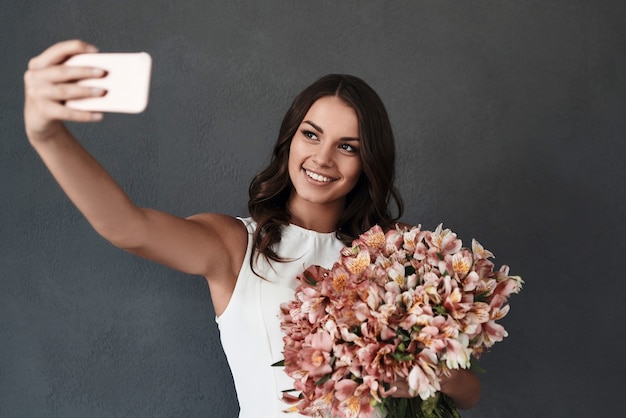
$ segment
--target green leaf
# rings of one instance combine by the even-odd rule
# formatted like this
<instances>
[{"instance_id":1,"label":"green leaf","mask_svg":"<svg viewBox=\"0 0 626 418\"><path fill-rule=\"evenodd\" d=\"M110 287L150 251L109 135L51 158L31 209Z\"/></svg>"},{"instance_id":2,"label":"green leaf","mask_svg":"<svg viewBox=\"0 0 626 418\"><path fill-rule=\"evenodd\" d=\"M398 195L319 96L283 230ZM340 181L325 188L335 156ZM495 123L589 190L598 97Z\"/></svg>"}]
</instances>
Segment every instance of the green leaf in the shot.
<instances>
[{"instance_id":1,"label":"green leaf","mask_svg":"<svg viewBox=\"0 0 626 418\"><path fill-rule=\"evenodd\" d=\"M436 394L422 401L420 408L426 415L432 415L434 410L438 407L439 400L440 398L437 392Z\"/></svg>"},{"instance_id":2,"label":"green leaf","mask_svg":"<svg viewBox=\"0 0 626 418\"><path fill-rule=\"evenodd\" d=\"M386 418L461 418L452 399L441 392L437 392L435 395L424 401L419 397L409 398L384 398L381 405L386 412Z\"/></svg>"},{"instance_id":3,"label":"green leaf","mask_svg":"<svg viewBox=\"0 0 626 418\"><path fill-rule=\"evenodd\" d=\"M317 285L317 281L315 279L309 272L305 270L303 273L306 283L314 287Z\"/></svg>"},{"instance_id":4,"label":"green leaf","mask_svg":"<svg viewBox=\"0 0 626 418\"><path fill-rule=\"evenodd\" d=\"M478 363L477 359L476 358L472 356L470 359L470 370L476 373L483 374L487 372L486 369L482 368Z\"/></svg>"},{"instance_id":5,"label":"green leaf","mask_svg":"<svg viewBox=\"0 0 626 418\"><path fill-rule=\"evenodd\" d=\"M440 305L433 308L433 310L437 313L441 315L446 315L447 313L447 311L445 307Z\"/></svg>"},{"instance_id":6,"label":"green leaf","mask_svg":"<svg viewBox=\"0 0 626 418\"><path fill-rule=\"evenodd\" d=\"M284 367L285 363L285 359L281 360L271 365L273 367Z\"/></svg>"},{"instance_id":7,"label":"green leaf","mask_svg":"<svg viewBox=\"0 0 626 418\"><path fill-rule=\"evenodd\" d=\"M474 302L482 302L486 301L490 293L488 292L490 291L486 291L475 295L474 298Z\"/></svg>"},{"instance_id":8,"label":"green leaf","mask_svg":"<svg viewBox=\"0 0 626 418\"><path fill-rule=\"evenodd\" d=\"M410 361L414 360L414 356L411 354L405 354L397 352L396 352L391 355L395 358L395 359L401 362L406 361Z\"/></svg>"},{"instance_id":9,"label":"green leaf","mask_svg":"<svg viewBox=\"0 0 626 418\"><path fill-rule=\"evenodd\" d=\"M333 374L329 373L327 374L317 381L314 384L318 386L321 385L330 379L332 375Z\"/></svg>"},{"instance_id":10,"label":"green leaf","mask_svg":"<svg viewBox=\"0 0 626 418\"><path fill-rule=\"evenodd\" d=\"M405 276L409 276L415 273L416 272L415 268L411 265L407 266L405 266Z\"/></svg>"},{"instance_id":11,"label":"green leaf","mask_svg":"<svg viewBox=\"0 0 626 418\"><path fill-rule=\"evenodd\" d=\"M402 328L398 327L395 331L396 335L402 337L403 341L407 341L403 339L406 337L406 338L410 337L410 332Z\"/></svg>"},{"instance_id":12,"label":"green leaf","mask_svg":"<svg viewBox=\"0 0 626 418\"><path fill-rule=\"evenodd\" d=\"M362 336L361 331L361 327L359 326L355 326L351 328L350 327L350 332L358 336Z\"/></svg>"}]
</instances>

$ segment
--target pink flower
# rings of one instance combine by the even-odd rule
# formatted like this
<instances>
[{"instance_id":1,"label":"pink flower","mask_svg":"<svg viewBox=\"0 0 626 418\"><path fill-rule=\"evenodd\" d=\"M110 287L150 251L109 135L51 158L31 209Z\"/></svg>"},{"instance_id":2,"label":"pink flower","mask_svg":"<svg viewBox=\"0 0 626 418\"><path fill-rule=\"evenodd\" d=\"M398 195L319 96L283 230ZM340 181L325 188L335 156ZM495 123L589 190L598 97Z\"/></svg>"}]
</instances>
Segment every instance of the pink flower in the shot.
<instances>
[{"instance_id":1,"label":"pink flower","mask_svg":"<svg viewBox=\"0 0 626 418\"><path fill-rule=\"evenodd\" d=\"M443 281L443 292L442 297L443 301L443 305L451 316L456 319L460 319L464 317L471 307L468 303L464 303L463 294L456 281L452 280L449 276L446 276Z\"/></svg>"},{"instance_id":2,"label":"pink flower","mask_svg":"<svg viewBox=\"0 0 626 418\"><path fill-rule=\"evenodd\" d=\"M302 304L300 308L300 312L307 317L308 321L312 324L318 322L318 319L325 315L326 302L326 298L319 295L319 293L309 288L304 288L301 294L301 298Z\"/></svg>"},{"instance_id":3,"label":"pink flower","mask_svg":"<svg viewBox=\"0 0 626 418\"><path fill-rule=\"evenodd\" d=\"M358 346L336 345L333 350L333 354L335 358L334 369L335 367L335 374L341 377L348 375L360 376L363 360L359 354L359 352L364 349Z\"/></svg>"},{"instance_id":4,"label":"pink flower","mask_svg":"<svg viewBox=\"0 0 626 418\"><path fill-rule=\"evenodd\" d=\"M474 290L475 290L480 278L476 272L474 271L470 271L465 277L462 281L463 292L470 293Z\"/></svg>"},{"instance_id":5,"label":"pink flower","mask_svg":"<svg viewBox=\"0 0 626 418\"><path fill-rule=\"evenodd\" d=\"M391 264L387 270L387 274L389 278L397 284L399 288L405 288L405 266L399 262L396 261Z\"/></svg>"},{"instance_id":6,"label":"pink flower","mask_svg":"<svg viewBox=\"0 0 626 418\"><path fill-rule=\"evenodd\" d=\"M349 272L355 275L359 275L369 266L370 262L369 252L363 250L359 252L356 258L345 259L345 265Z\"/></svg>"},{"instance_id":7,"label":"pink flower","mask_svg":"<svg viewBox=\"0 0 626 418\"><path fill-rule=\"evenodd\" d=\"M494 295L499 295L506 299L513 293L518 293L521 289L522 279L516 276L511 276L507 277L498 283L493 291Z\"/></svg>"},{"instance_id":8,"label":"pink flower","mask_svg":"<svg viewBox=\"0 0 626 418\"><path fill-rule=\"evenodd\" d=\"M385 234L386 244L383 253L386 257L395 253L400 249L401 249L404 242L404 233L398 228L395 229L391 229Z\"/></svg>"},{"instance_id":9,"label":"pink flower","mask_svg":"<svg viewBox=\"0 0 626 418\"><path fill-rule=\"evenodd\" d=\"M386 237L381 227L376 225L361 235L360 238L365 244L366 247L369 248L372 253L375 254L385 248L387 242Z\"/></svg>"},{"instance_id":10,"label":"pink flower","mask_svg":"<svg viewBox=\"0 0 626 418\"><path fill-rule=\"evenodd\" d=\"M456 274L459 279L463 279L470 271L473 265L473 259L472 254L468 249L463 249L453 255L451 261L452 267L452 271Z\"/></svg>"},{"instance_id":11,"label":"pink flower","mask_svg":"<svg viewBox=\"0 0 626 418\"><path fill-rule=\"evenodd\" d=\"M420 261L424 260L427 257L428 253L428 248L423 242L419 242L416 246L414 251L413 254L414 259Z\"/></svg>"},{"instance_id":12,"label":"pink flower","mask_svg":"<svg viewBox=\"0 0 626 418\"><path fill-rule=\"evenodd\" d=\"M472 242L472 251L476 259L481 259L492 258L495 256L491 252L485 249L484 248L477 240L473 239Z\"/></svg>"},{"instance_id":13,"label":"pink flower","mask_svg":"<svg viewBox=\"0 0 626 418\"><path fill-rule=\"evenodd\" d=\"M462 331L472 337L480 333L482 329L481 325L491 319L491 308L487 303L481 302L473 302L469 311L460 323Z\"/></svg>"},{"instance_id":14,"label":"pink flower","mask_svg":"<svg viewBox=\"0 0 626 418\"><path fill-rule=\"evenodd\" d=\"M403 248L408 252L415 252L417 246L421 241L423 235L420 230L419 226L408 230L402 235L403 241Z\"/></svg>"},{"instance_id":15,"label":"pink flower","mask_svg":"<svg viewBox=\"0 0 626 418\"><path fill-rule=\"evenodd\" d=\"M417 365L413 366L408 376L409 392L412 396L419 395L421 399L426 400L440 390L439 380L436 373L437 365L437 357L434 352L427 349L421 351L418 357Z\"/></svg>"},{"instance_id":16,"label":"pink flower","mask_svg":"<svg viewBox=\"0 0 626 418\"><path fill-rule=\"evenodd\" d=\"M453 254L460 250L462 246L462 240L457 239L457 235L448 229L443 230L443 224L439 224L436 230L430 233L426 233L425 238L430 247L442 255Z\"/></svg>"},{"instance_id":17,"label":"pink flower","mask_svg":"<svg viewBox=\"0 0 626 418\"><path fill-rule=\"evenodd\" d=\"M348 286L349 282L349 274L346 270L341 267L336 267L330 272L326 276L321 284L321 293L325 296L332 298L340 297L341 294L344 293Z\"/></svg>"},{"instance_id":18,"label":"pink flower","mask_svg":"<svg viewBox=\"0 0 626 418\"><path fill-rule=\"evenodd\" d=\"M471 351L468 347L469 339L467 335L460 333L457 338L445 338L446 346L445 352L442 356L442 359L446 361L446 366L450 369L469 368Z\"/></svg>"},{"instance_id":19,"label":"pink flower","mask_svg":"<svg viewBox=\"0 0 626 418\"><path fill-rule=\"evenodd\" d=\"M309 376L316 377L321 377L331 372L332 368L330 364L330 356L333 346L333 342L329 334L323 331L319 331L306 337L305 341L296 357L301 367Z\"/></svg>"},{"instance_id":20,"label":"pink flower","mask_svg":"<svg viewBox=\"0 0 626 418\"><path fill-rule=\"evenodd\" d=\"M484 324L483 325L483 331L482 335L484 342L485 347L489 348L496 342L502 341L508 334L502 325L498 324L495 321L491 320Z\"/></svg>"},{"instance_id":21,"label":"pink flower","mask_svg":"<svg viewBox=\"0 0 626 418\"><path fill-rule=\"evenodd\" d=\"M345 379L335 383L335 395L339 403L336 408L337 416L349 418L369 418L372 414L372 408L370 403L369 388L366 384L359 384L352 380Z\"/></svg>"}]
</instances>

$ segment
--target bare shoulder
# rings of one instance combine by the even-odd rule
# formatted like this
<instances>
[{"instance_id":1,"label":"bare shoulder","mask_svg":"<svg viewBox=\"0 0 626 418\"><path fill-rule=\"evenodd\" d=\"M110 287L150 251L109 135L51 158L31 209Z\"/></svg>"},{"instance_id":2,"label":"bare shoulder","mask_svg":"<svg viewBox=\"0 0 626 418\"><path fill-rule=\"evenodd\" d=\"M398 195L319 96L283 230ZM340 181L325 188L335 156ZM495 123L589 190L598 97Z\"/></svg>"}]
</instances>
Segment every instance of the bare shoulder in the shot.
<instances>
[{"instance_id":1,"label":"bare shoulder","mask_svg":"<svg viewBox=\"0 0 626 418\"><path fill-rule=\"evenodd\" d=\"M217 213L200 213L191 216L187 218L187 219L213 227L222 226L225 230L232 229L240 230L244 232L246 231L245 226L242 221L230 215L223 214Z\"/></svg>"},{"instance_id":2,"label":"bare shoulder","mask_svg":"<svg viewBox=\"0 0 626 418\"><path fill-rule=\"evenodd\" d=\"M232 216L216 213L200 213L196 215L190 216L187 220L203 226L219 241L216 244L220 246L227 254L232 263L231 268L238 269L242 261L245 256L248 243L248 231L242 221Z\"/></svg>"},{"instance_id":3,"label":"bare shoulder","mask_svg":"<svg viewBox=\"0 0 626 418\"><path fill-rule=\"evenodd\" d=\"M229 215L213 213L200 213L187 218L188 220L203 226L212 232L221 242L225 246L236 253L243 251L244 254L247 247L248 233L244 223L240 220Z\"/></svg>"}]
</instances>

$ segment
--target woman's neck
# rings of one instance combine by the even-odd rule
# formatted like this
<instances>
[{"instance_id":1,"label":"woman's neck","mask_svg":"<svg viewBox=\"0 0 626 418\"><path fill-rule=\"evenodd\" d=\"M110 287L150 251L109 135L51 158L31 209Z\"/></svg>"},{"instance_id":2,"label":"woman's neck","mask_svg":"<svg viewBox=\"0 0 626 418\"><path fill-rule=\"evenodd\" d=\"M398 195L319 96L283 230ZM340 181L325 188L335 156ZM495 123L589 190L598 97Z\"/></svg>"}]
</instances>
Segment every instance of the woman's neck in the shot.
<instances>
[{"instance_id":1,"label":"woman's neck","mask_svg":"<svg viewBox=\"0 0 626 418\"><path fill-rule=\"evenodd\" d=\"M339 220L344 209L345 202L342 200L330 203L320 204L309 202L291 196L287 204L290 215L290 223L297 225L303 228L323 233L333 232L337 230Z\"/></svg>"}]
</instances>

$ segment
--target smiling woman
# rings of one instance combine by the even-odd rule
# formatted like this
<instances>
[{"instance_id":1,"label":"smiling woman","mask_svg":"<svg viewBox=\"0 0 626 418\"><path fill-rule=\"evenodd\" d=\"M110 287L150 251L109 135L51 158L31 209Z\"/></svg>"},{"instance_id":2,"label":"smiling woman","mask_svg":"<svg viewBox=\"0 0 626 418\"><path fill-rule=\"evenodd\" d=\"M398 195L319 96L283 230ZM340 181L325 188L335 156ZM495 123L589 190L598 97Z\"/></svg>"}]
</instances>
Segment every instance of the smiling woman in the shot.
<instances>
[{"instance_id":1,"label":"smiling woman","mask_svg":"<svg viewBox=\"0 0 626 418\"><path fill-rule=\"evenodd\" d=\"M95 52L95 47L76 40L56 44L31 60L24 78L26 94L24 114L28 138L62 188L99 234L120 248L190 274L202 275L208 283L220 330L222 343L232 371L241 409L240 417L279 417L288 406L281 401L281 392L294 386L288 375L270 366L282 357L282 336L278 315L281 304L293 296L297 284L296 277L303 267L315 264L330 267L345 244L375 224L391 229L402 211L401 200L393 184L395 157L393 137L385 108L375 92L363 81L353 76L331 75L318 80L298 95L284 118L270 165L253 180L250 186L249 219L204 212L186 219L136 206L96 160L82 147L63 122L93 122L101 119L102 114L68 108L67 101L103 94L80 86L78 81L103 76L91 68L71 68L63 64L67 59L80 53ZM444 390L462 406L471 406L477 401L479 384L474 375L466 371L452 374ZM389 206L393 199L399 211L398 217L391 216ZM254 347L254 355L250 355L249 347Z\"/></svg>"},{"instance_id":2,"label":"smiling woman","mask_svg":"<svg viewBox=\"0 0 626 418\"><path fill-rule=\"evenodd\" d=\"M281 260L272 250L272 245L280 241L280 226L292 222L291 215L287 210L287 203L292 194L292 180L302 175L298 166L294 171L289 165L291 147L296 146L301 137L298 132L313 141L338 141L337 147L352 156L351 149L357 151L360 168L360 174L354 186L345 196L344 204L334 216L338 216L333 228L341 240L347 243L374 224L378 224L385 228L392 227L403 211L402 199L394 185L395 165L395 141L387 113L384 105L375 91L364 81L355 76L331 74L321 78L302 91L294 100L283 120L269 166L255 177L250 186L250 199L248 205L251 216L260 223L254 238L259 253L275 261ZM319 111L320 115L316 117L329 119L328 126L319 126L323 121L313 119L308 112ZM329 175L323 169L321 173L306 165L302 167L318 175ZM390 206L393 202L398 210L397 216L392 216ZM341 113L341 119L332 114L335 110ZM317 218L313 212L308 218Z\"/></svg>"},{"instance_id":3,"label":"smiling woman","mask_svg":"<svg viewBox=\"0 0 626 418\"><path fill-rule=\"evenodd\" d=\"M347 194L354 188L361 174L362 166L358 150L359 125L354 109L335 96L328 96L317 100L306 114L303 122L292 140L289 157L289 174L293 187L288 204L291 215L291 222L305 228L317 230L321 232L330 232L335 231L339 216L344 208ZM313 212L318 215L312 219L308 214Z\"/></svg>"}]
</instances>

